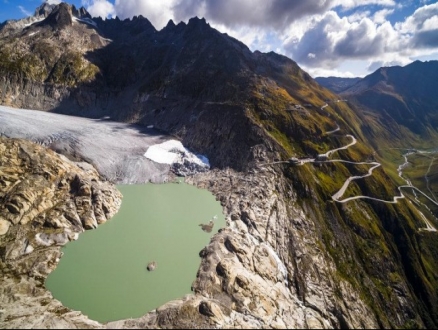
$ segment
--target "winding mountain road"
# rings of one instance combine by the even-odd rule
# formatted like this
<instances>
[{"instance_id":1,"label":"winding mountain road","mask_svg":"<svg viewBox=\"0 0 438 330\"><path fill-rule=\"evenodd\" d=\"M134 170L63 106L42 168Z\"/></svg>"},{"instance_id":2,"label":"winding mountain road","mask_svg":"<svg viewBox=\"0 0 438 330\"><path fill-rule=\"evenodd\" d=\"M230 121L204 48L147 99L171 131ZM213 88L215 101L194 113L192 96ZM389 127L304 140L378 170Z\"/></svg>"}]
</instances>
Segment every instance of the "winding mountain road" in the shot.
<instances>
[{"instance_id":1,"label":"winding mountain road","mask_svg":"<svg viewBox=\"0 0 438 330\"><path fill-rule=\"evenodd\" d=\"M332 154L337 151L342 150L348 149L351 146L355 145L357 142L356 138L354 136L350 135L345 135L353 140L352 141L350 144L349 144L342 147L330 150L327 152L323 154L318 155L321 156L329 158L331 154Z\"/></svg>"},{"instance_id":2,"label":"winding mountain road","mask_svg":"<svg viewBox=\"0 0 438 330\"><path fill-rule=\"evenodd\" d=\"M372 175L372 172L377 168L381 166L381 164L377 162L355 162L340 160L333 160L317 161L320 162L341 162L359 165L372 165L372 166L365 175L348 177L344 184L336 193L331 196L333 200L340 203L344 203L358 199L367 199L385 203L395 204L400 199L406 198L405 197L401 189L406 188L411 189L415 192L417 192L422 195L434 204L438 206L438 202L416 187L412 185L411 181L403 177L402 172L409 162L407 157L415 152L409 152L403 155L405 162L398 167L398 174L406 183L406 185L400 186L398 188L400 195L394 197L392 201L389 201L373 197L360 195L341 199L346 190L351 182L351 181L364 178ZM328 157L334 152L339 150L346 149L355 144L357 141L353 135L346 135L352 139L351 143L343 147L331 150L321 155ZM417 209L423 220L427 228L422 228L419 230L431 231L436 232L437 230L424 215L422 212ZM433 158L427 171L429 172L433 162ZM321 110L328 106L327 102L321 108ZM427 178L427 172L425 176Z\"/></svg>"},{"instance_id":3,"label":"winding mountain road","mask_svg":"<svg viewBox=\"0 0 438 330\"><path fill-rule=\"evenodd\" d=\"M403 177L403 169L409 164L408 160L408 156L415 153L410 151L403 155L405 162L398 167L398 174L400 178L404 180L407 184L398 187L400 194L399 196L394 196L391 201L380 199L375 197L360 195L344 198L346 199L341 199L349 185L353 181L371 176L375 169L381 166L381 163L375 162L353 162L339 159L327 160L334 152L347 149L357 143L356 138L352 134L345 135L353 141L342 147L330 150L323 154L319 154L317 158L296 159L295 164L299 165L303 165L307 163L330 163L339 162L357 165L372 165L365 175L358 175L347 178L343 185L336 193L331 196L332 200L339 203L346 203L353 200L362 199L374 200L375 201L392 204L396 204L399 199L406 198L401 189L412 189L416 197L417 197L416 192L422 195L434 204L438 206L435 196L432 194L435 199L433 199L412 184L410 180ZM422 212L417 209L427 228L420 228L419 230L436 232L437 230L424 215ZM337 129L330 131L324 133L326 134L331 134L340 130L340 126L336 123ZM288 161L281 161L267 164L265 165L270 165L282 163L292 163L289 159ZM428 172L426 173L425 177L427 177L433 162L434 158L433 158L429 166ZM329 105L326 103L319 109L323 110ZM417 199L417 202L421 204L430 211L428 207L422 203ZM347 101L345 100L338 100L334 102ZM327 117L331 117L329 113Z\"/></svg>"}]
</instances>

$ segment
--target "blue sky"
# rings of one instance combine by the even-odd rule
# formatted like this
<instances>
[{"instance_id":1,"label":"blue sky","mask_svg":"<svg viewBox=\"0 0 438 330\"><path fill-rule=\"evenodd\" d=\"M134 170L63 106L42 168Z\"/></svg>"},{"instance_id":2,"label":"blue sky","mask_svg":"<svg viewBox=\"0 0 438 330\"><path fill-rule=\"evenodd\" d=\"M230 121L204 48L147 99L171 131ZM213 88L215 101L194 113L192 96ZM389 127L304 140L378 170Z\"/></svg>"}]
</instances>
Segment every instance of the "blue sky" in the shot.
<instances>
[{"instance_id":1,"label":"blue sky","mask_svg":"<svg viewBox=\"0 0 438 330\"><path fill-rule=\"evenodd\" d=\"M269 0L110 0L74 0L66 2L79 7L84 6L92 16L130 18L140 14L149 19L158 30L165 26L170 19L187 22L190 17L205 17L211 26L242 41L252 50L273 51L290 57L314 77L319 76L364 76L382 66L405 65L417 59L424 60L438 60L438 0ZM32 14L44 0L0 0L0 22L10 19L19 19ZM52 3L60 0L47 0Z\"/></svg>"}]
</instances>

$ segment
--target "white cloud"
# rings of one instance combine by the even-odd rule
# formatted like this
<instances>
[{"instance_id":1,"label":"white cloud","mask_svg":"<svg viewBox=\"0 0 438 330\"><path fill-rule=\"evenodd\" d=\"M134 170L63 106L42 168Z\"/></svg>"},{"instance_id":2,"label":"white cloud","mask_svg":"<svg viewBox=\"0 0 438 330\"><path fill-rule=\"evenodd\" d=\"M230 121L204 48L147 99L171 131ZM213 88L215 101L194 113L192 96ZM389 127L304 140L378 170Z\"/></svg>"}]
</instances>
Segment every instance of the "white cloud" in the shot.
<instances>
[{"instance_id":1,"label":"white cloud","mask_svg":"<svg viewBox=\"0 0 438 330\"><path fill-rule=\"evenodd\" d=\"M115 15L115 10L113 4L108 1L104 0L96 0L92 1L88 0L82 0L82 5L86 7L87 11L89 12L92 17L99 17L105 18L110 17Z\"/></svg>"},{"instance_id":2,"label":"white cloud","mask_svg":"<svg viewBox=\"0 0 438 330\"><path fill-rule=\"evenodd\" d=\"M425 31L436 31L438 28L438 15L435 15L435 16L427 18L423 23L422 30Z\"/></svg>"},{"instance_id":3,"label":"white cloud","mask_svg":"<svg viewBox=\"0 0 438 330\"><path fill-rule=\"evenodd\" d=\"M360 21L364 18L369 17L371 14L372 13L368 10L364 10L366 11L357 11L354 13L348 16L347 17L347 18L350 23Z\"/></svg>"},{"instance_id":4,"label":"white cloud","mask_svg":"<svg viewBox=\"0 0 438 330\"><path fill-rule=\"evenodd\" d=\"M393 10L385 9L377 12L372 19L365 17L359 20L339 16L336 12L330 11L323 15L314 18L314 24L308 28L301 37L297 36L293 39L285 40L283 44L286 54L295 60L301 65L308 67L319 67L328 70L332 70L348 59L369 60L368 70L372 70L378 65L404 65L410 62L412 57L431 52L431 49L438 49L438 2L418 9L403 22L392 25L383 18ZM316 54L310 57L309 54Z\"/></svg>"},{"instance_id":5,"label":"white cloud","mask_svg":"<svg viewBox=\"0 0 438 330\"><path fill-rule=\"evenodd\" d=\"M202 0L198 0L184 1L178 0L173 8L174 16L180 20L186 20L190 17L196 15L205 17L209 21L218 24L223 24L229 27L250 26L266 27L273 28L280 31L287 27L293 22L305 16L313 15L325 12L333 6L334 0L327 0L323 1L317 0L296 0L292 1L276 0L269 1L263 0L243 0L239 1L231 0L214 1Z\"/></svg>"},{"instance_id":6,"label":"white cloud","mask_svg":"<svg viewBox=\"0 0 438 330\"><path fill-rule=\"evenodd\" d=\"M403 22L395 24L395 27L401 35L409 37L410 41L410 49L418 56L422 49L438 49L438 2L430 5L426 5L418 9Z\"/></svg>"},{"instance_id":7,"label":"white cloud","mask_svg":"<svg viewBox=\"0 0 438 330\"><path fill-rule=\"evenodd\" d=\"M392 14L395 11L392 9L381 9L383 10L376 11L373 16L373 21L377 24L382 24L387 21L386 18L387 16Z\"/></svg>"},{"instance_id":8,"label":"white cloud","mask_svg":"<svg viewBox=\"0 0 438 330\"><path fill-rule=\"evenodd\" d=\"M59 0L47 0L44 2L46 2L50 5L57 5L61 3L63 1Z\"/></svg>"},{"instance_id":9,"label":"white cloud","mask_svg":"<svg viewBox=\"0 0 438 330\"><path fill-rule=\"evenodd\" d=\"M313 77L329 77L331 76L336 77L351 78L359 76L349 71L340 70L336 69L331 69L315 68L307 67L303 66L302 68Z\"/></svg>"},{"instance_id":10,"label":"white cloud","mask_svg":"<svg viewBox=\"0 0 438 330\"><path fill-rule=\"evenodd\" d=\"M403 33L409 33L413 31L425 31L425 23L429 20L434 18L436 19L438 15L438 2L433 4L424 6L419 8L410 16L403 22L397 23L395 25L397 29L398 29ZM432 27L434 30L438 29L438 24ZM429 26L426 27L430 28Z\"/></svg>"},{"instance_id":11,"label":"white cloud","mask_svg":"<svg viewBox=\"0 0 438 330\"><path fill-rule=\"evenodd\" d=\"M385 7L394 7L396 6L396 2L392 0L335 0L332 7L331 8L338 6L342 7L346 9L356 8L362 6L366 6L375 5Z\"/></svg>"},{"instance_id":12,"label":"white cloud","mask_svg":"<svg viewBox=\"0 0 438 330\"><path fill-rule=\"evenodd\" d=\"M154 26L158 30L164 27L171 18L172 20L173 16L172 7L174 6L175 0L162 0L158 1L154 0L116 0L114 6L115 12L118 17L122 19L131 18L135 16L141 15L147 18Z\"/></svg>"}]
</instances>

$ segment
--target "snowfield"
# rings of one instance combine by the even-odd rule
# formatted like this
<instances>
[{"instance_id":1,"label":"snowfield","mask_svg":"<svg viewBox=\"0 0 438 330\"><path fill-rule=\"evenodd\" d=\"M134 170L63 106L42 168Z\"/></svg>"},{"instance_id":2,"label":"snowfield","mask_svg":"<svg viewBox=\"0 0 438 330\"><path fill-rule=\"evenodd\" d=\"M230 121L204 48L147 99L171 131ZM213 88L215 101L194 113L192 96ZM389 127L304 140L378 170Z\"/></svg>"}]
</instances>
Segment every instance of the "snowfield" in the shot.
<instances>
[{"instance_id":1,"label":"snowfield","mask_svg":"<svg viewBox=\"0 0 438 330\"><path fill-rule=\"evenodd\" d=\"M199 163L199 168L206 170L209 168L208 160L202 156L198 157L191 153L179 142L151 127L149 128L130 124L115 122L106 119L91 119L51 113L42 111L18 109L0 106L0 135L13 138L20 138L27 139L48 147L76 161L86 161L94 165L103 176L112 181L119 184L129 184L151 182L158 183L167 181L169 171L176 163L180 164L189 162L189 167L194 165L191 162ZM182 176L188 171L181 171Z\"/></svg>"},{"instance_id":2,"label":"snowfield","mask_svg":"<svg viewBox=\"0 0 438 330\"><path fill-rule=\"evenodd\" d=\"M158 163L162 163L171 165L176 162L181 161L181 158L185 156L198 165L203 166L210 167L209 161L205 156L201 155L196 155L192 153L187 149L183 146L181 142L176 140L170 140L160 144L154 145L148 148L148 149L144 156Z\"/></svg>"},{"instance_id":3,"label":"snowfield","mask_svg":"<svg viewBox=\"0 0 438 330\"><path fill-rule=\"evenodd\" d=\"M160 144L154 145L148 148L147 152L143 155L147 158L158 163L171 165L173 172L180 176L192 175L199 172L209 171L210 165L208 159L204 156L194 154L184 147L180 141L174 140L170 140Z\"/></svg>"},{"instance_id":4,"label":"snowfield","mask_svg":"<svg viewBox=\"0 0 438 330\"><path fill-rule=\"evenodd\" d=\"M170 140L150 147L148 149L144 155L145 157L154 161L158 163L164 164L168 164L170 165L175 162L178 157L178 153L183 151L182 144L178 141L174 140Z\"/></svg>"}]
</instances>

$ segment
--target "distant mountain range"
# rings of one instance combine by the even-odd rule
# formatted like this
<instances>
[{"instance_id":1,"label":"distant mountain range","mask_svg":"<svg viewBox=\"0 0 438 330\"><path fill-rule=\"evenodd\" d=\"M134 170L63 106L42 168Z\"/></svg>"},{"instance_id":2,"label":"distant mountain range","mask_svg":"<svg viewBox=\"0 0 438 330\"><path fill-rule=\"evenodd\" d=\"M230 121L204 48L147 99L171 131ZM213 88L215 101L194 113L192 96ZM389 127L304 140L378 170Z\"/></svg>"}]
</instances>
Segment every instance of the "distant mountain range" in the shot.
<instances>
[{"instance_id":1,"label":"distant mountain range","mask_svg":"<svg viewBox=\"0 0 438 330\"><path fill-rule=\"evenodd\" d=\"M422 192L438 192L434 183L438 170L433 162L434 155L419 152L437 147L438 126L437 62L415 62L405 67L382 68L362 79L324 78L313 79L291 59L274 53L253 52L241 42L212 28L203 18L193 17L187 23L170 21L162 30L156 30L146 17L139 16L126 20L93 18L84 8L78 9L66 3L51 5L44 3L33 16L22 20L5 22L0 25L0 105L95 118L103 118L155 127L181 141L191 150L209 157L212 170L207 174L190 178L191 182L212 191L223 206L229 225L201 253L201 266L193 286L194 303L168 304L140 319L126 321L126 326L183 327L198 325L221 327L350 328L381 328L438 327L438 242L436 234L438 211L431 197L423 197ZM55 320L61 313L71 327L80 324L67 309L46 311L45 319ZM35 281L42 287L44 278L34 278L26 272L16 272L20 283ZM7 310L6 326L14 327L24 316ZM4 241L0 235L0 256L16 238L11 236ZM17 260L1 259L9 273L13 273ZM416 190L409 185L426 178L432 179ZM44 306L29 292L29 304ZM409 166L408 152L415 156L415 165ZM432 226L425 227L425 217Z\"/></svg>"},{"instance_id":2,"label":"distant mountain range","mask_svg":"<svg viewBox=\"0 0 438 330\"><path fill-rule=\"evenodd\" d=\"M342 95L381 115L395 120L397 123L406 127L413 132L421 135L425 137L430 130L436 131L438 128L438 100L436 93L438 86L437 80L438 74L438 61L434 61L424 62L416 61L404 67L388 67L380 68L372 74L362 79L340 93Z\"/></svg>"},{"instance_id":3,"label":"distant mountain range","mask_svg":"<svg viewBox=\"0 0 438 330\"><path fill-rule=\"evenodd\" d=\"M335 77L331 76L332 77L316 77L315 80L322 86L334 92L335 93L340 93L352 86L356 83L362 79L358 77L352 78Z\"/></svg>"},{"instance_id":4,"label":"distant mountain range","mask_svg":"<svg viewBox=\"0 0 438 330\"><path fill-rule=\"evenodd\" d=\"M415 140L421 139L421 143L433 146L438 128L438 99L436 93L438 86L437 82L438 72L438 61L430 61L426 62L416 61L404 67L397 66L380 68L373 73L363 78L338 78L334 77L326 78L315 78L321 85L337 93L360 109L359 113L366 116L365 124L373 122L373 125L367 125L366 131L375 131L373 136L379 136L379 132L388 131L393 134L393 144L399 146L408 144L419 145ZM374 121L378 119L378 124Z\"/></svg>"}]
</instances>

